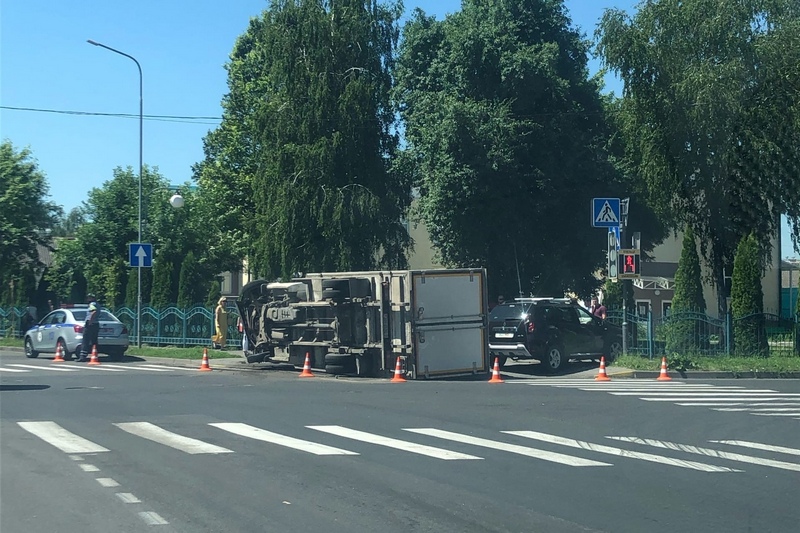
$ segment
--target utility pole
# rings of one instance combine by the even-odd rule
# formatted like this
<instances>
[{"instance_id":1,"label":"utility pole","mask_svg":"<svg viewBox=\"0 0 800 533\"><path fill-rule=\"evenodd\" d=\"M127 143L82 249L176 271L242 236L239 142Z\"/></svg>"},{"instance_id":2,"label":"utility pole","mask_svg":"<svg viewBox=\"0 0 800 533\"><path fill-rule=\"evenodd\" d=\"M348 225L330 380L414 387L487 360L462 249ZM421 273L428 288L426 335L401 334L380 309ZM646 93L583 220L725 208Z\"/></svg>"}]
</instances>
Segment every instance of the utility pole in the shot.
<instances>
[{"instance_id":1,"label":"utility pole","mask_svg":"<svg viewBox=\"0 0 800 533\"><path fill-rule=\"evenodd\" d=\"M629 282L627 279L621 279L622 287L622 309L623 313L622 322L622 354L628 354L628 323L627 300L627 290ZM629 198L625 198L620 201L620 241L627 247L627 226L628 216Z\"/></svg>"}]
</instances>

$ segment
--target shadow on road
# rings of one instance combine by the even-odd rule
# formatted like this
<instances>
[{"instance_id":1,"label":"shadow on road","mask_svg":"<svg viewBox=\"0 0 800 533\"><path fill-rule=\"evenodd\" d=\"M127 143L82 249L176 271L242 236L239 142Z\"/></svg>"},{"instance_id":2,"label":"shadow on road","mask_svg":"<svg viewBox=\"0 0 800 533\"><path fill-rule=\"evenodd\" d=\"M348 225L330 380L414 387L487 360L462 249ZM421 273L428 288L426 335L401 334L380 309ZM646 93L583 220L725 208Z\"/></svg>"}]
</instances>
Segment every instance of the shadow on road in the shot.
<instances>
[{"instance_id":1,"label":"shadow on road","mask_svg":"<svg viewBox=\"0 0 800 533\"><path fill-rule=\"evenodd\" d=\"M39 390L43 390L51 388L49 385L0 385L0 392L9 391L20 391Z\"/></svg>"}]
</instances>

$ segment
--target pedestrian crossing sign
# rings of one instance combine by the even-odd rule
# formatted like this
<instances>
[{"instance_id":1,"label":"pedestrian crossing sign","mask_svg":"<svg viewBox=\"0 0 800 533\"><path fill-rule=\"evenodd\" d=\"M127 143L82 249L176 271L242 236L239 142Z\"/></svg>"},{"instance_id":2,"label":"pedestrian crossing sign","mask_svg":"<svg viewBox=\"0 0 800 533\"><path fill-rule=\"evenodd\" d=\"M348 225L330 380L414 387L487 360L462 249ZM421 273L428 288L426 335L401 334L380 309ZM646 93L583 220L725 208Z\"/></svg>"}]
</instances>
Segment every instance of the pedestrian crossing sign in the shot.
<instances>
[{"instance_id":1,"label":"pedestrian crossing sign","mask_svg":"<svg viewBox=\"0 0 800 533\"><path fill-rule=\"evenodd\" d=\"M595 227L612 227L620 225L620 198L593 198L592 205L592 225Z\"/></svg>"}]
</instances>

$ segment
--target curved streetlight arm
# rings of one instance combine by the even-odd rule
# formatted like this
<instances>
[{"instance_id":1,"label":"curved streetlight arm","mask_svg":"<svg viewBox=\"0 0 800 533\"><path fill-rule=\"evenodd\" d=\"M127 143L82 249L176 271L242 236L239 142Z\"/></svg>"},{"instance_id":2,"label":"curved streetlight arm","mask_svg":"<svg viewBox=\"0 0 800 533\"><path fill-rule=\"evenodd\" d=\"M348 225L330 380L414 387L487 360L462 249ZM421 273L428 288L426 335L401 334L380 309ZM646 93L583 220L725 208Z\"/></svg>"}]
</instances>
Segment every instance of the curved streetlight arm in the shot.
<instances>
[{"instance_id":1,"label":"curved streetlight arm","mask_svg":"<svg viewBox=\"0 0 800 533\"><path fill-rule=\"evenodd\" d=\"M143 159L143 77L141 65L133 56L111 47L95 41L88 39L87 42L92 45L101 47L130 59L136 64L139 74L139 166L138 203L138 242L142 243L142 193ZM141 349L141 307L142 299L141 288L142 284L141 279L141 264L137 268L138 273L137 298L137 319L136 323L137 337L137 344Z\"/></svg>"}]
</instances>

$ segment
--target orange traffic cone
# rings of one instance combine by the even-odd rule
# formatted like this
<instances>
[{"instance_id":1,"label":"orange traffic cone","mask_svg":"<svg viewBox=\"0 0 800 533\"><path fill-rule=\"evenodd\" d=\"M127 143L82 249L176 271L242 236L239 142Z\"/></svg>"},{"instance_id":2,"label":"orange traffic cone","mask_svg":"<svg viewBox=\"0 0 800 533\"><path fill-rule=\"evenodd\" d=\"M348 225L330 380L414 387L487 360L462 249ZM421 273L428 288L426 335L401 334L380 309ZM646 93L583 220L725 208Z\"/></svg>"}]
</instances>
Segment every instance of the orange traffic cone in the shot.
<instances>
[{"instance_id":1,"label":"orange traffic cone","mask_svg":"<svg viewBox=\"0 0 800 533\"><path fill-rule=\"evenodd\" d=\"M100 365L100 363L98 359L98 354L96 345L93 345L93 348L91 354L90 360L87 365Z\"/></svg>"},{"instance_id":2,"label":"orange traffic cone","mask_svg":"<svg viewBox=\"0 0 800 533\"><path fill-rule=\"evenodd\" d=\"M497 356L495 359L491 380L490 378L489 383L504 383L504 381L501 377L500 372L499 359Z\"/></svg>"},{"instance_id":3,"label":"orange traffic cone","mask_svg":"<svg viewBox=\"0 0 800 533\"><path fill-rule=\"evenodd\" d=\"M212 370L209 364L208 354L208 350L204 347L203 351L203 355L202 359L201 366L198 371L210 371Z\"/></svg>"},{"instance_id":4,"label":"orange traffic cone","mask_svg":"<svg viewBox=\"0 0 800 533\"><path fill-rule=\"evenodd\" d=\"M667 371L667 366L666 357L662 357L662 360L660 374L657 380L662 381L668 381L672 379L668 374Z\"/></svg>"},{"instance_id":5,"label":"orange traffic cone","mask_svg":"<svg viewBox=\"0 0 800 533\"><path fill-rule=\"evenodd\" d=\"M595 379L595 380L600 381L610 381L610 377L606 374L605 358L601 356L599 372Z\"/></svg>"},{"instance_id":6,"label":"orange traffic cone","mask_svg":"<svg viewBox=\"0 0 800 533\"><path fill-rule=\"evenodd\" d=\"M399 356L396 361L396 364L393 378L389 381L394 382L407 382L403 375L401 361Z\"/></svg>"},{"instance_id":7,"label":"orange traffic cone","mask_svg":"<svg viewBox=\"0 0 800 533\"><path fill-rule=\"evenodd\" d=\"M61 343L58 343L55 355L53 362L64 362L65 360L62 353Z\"/></svg>"},{"instance_id":8,"label":"orange traffic cone","mask_svg":"<svg viewBox=\"0 0 800 533\"><path fill-rule=\"evenodd\" d=\"M310 353L306 352L303 369L299 377L315 377L311 371L310 358Z\"/></svg>"}]
</instances>

